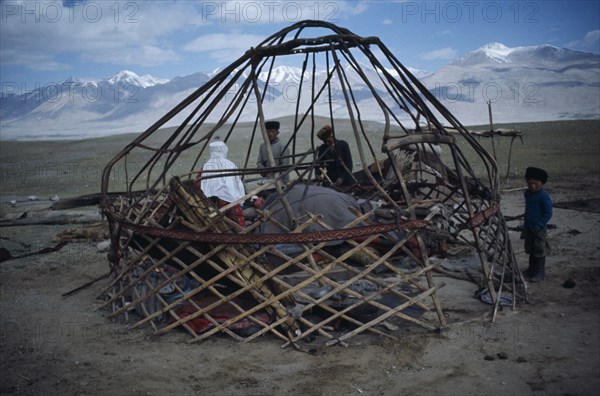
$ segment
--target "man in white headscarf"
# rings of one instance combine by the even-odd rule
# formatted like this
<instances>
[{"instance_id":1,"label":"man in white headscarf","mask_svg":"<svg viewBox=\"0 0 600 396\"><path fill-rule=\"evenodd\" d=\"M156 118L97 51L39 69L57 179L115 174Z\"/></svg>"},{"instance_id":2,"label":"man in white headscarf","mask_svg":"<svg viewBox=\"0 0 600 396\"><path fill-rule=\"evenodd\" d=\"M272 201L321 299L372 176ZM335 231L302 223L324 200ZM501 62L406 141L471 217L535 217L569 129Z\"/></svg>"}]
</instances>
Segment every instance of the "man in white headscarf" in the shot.
<instances>
[{"instance_id":1,"label":"man in white headscarf","mask_svg":"<svg viewBox=\"0 0 600 396\"><path fill-rule=\"evenodd\" d=\"M209 144L209 149L210 157L203 167L200 182L200 187L204 194L209 198L214 197L218 198L218 206L221 207L229 203L237 200L245 195L245 191L243 183L239 175L220 175L219 173L227 174L235 172L238 168L234 163L227 158L228 148L224 142L220 141L214 141ZM234 212L229 214L232 218L243 226L243 216L239 205L231 209Z\"/></svg>"}]
</instances>

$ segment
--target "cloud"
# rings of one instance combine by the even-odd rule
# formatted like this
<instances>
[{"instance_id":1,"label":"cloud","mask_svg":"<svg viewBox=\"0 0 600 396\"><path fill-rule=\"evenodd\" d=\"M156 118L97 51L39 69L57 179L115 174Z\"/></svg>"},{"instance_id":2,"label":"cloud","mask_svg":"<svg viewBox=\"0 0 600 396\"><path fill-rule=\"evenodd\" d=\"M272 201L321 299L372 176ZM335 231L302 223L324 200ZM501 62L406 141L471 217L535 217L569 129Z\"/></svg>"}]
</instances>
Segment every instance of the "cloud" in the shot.
<instances>
[{"instance_id":1,"label":"cloud","mask_svg":"<svg viewBox=\"0 0 600 396\"><path fill-rule=\"evenodd\" d=\"M428 52L420 55L420 58L424 60L448 60L453 59L457 57L457 50L453 48L449 47L444 48Z\"/></svg>"},{"instance_id":2,"label":"cloud","mask_svg":"<svg viewBox=\"0 0 600 396\"><path fill-rule=\"evenodd\" d=\"M231 33L217 33L200 36L186 44L182 48L182 50L193 53L206 53L209 58L215 60L217 64L227 64L237 59L241 56L249 49L256 46L265 40L265 35L242 34L233 32Z\"/></svg>"},{"instance_id":3,"label":"cloud","mask_svg":"<svg viewBox=\"0 0 600 396\"><path fill-rule=\"evenodd\" d=\"M351 2L343 1L336 2L341 5L340 9L341 13L348 13L354 16L359 15L365 12L368 8L366 1Z\"/></svg>"},{"instance_id":4,"label":"cloud","mask_svg":"<svg viewBox=\"0 0 600 396\"><path fill-rule=\"evenodd\" d=\"M600 39L600 29L596 29L598 30L591 31L587 33L584 37L584 41L583 39L584 44L591 45L596 45L599 43Z\"/></svg>"},{"instance_id":5,"label":"cloud","mask_svg":"<svg viewBox=\"0 0 600 396\"><path fill-rule=\"evenodd\" d=\"M10 49L10 54L3 50L2 65L15 64L33 70L55 70L67 67L59 60L69 54L89 62L121 64L124 59L130 64L150 65L165 64L179 59L172 49L173 45L171 34L190 27L197 27L201 20L193 2L169 3L169 8L162 2L71 2L64 6L55 1L37 1L35 2L10 2L1 7L0 44L3 49ZM46 65L39 65L41 59Z\"/></svg>"},{"instance_id":6,"label":"cloud","mask_svg":"<svg viewBox=\"0 0 600 396\"><path fill-rule=\"evenodd\" d=\"M191 52L203 52L226 51L237 51L244 52L251 47L255 47L266 38L262 35L258 35L234 33L215 33L201 36L184 45L181 49ZM238 56L242 54L239 52Z\"/></svg>"},{"instance_id":7,"label":"cloud","mask_svg":"<svg viewBox=\"0 0 600 396\"><path fill-rule=\"evenodd\" d=\"M324 2L287 0L274 1L228 0L224 1L203 2L201 6L201 13L203 21L215 24L232 26L237 25L283 23L290 24L309 19L314 20L320 20L335 23L344 18L361 14L368 9L366 1L354 1L332 0Z\"/></svg>"},{"instance_id":8,"label":"cloud","mask_svg":"<svg viewBox=\"0 0 600 396\"><path fill-rule=\"evenodd\" d=\"M32 52L16 51L12 49L2 49L0 52L0 58L3 66L11 66L24 67L38 71L46 71L67 70L71 68L68 64L60 62L54 59L54 57L50 55L37 52Z\"/></svg>"},{"instance_id":9,"label":"cloud","mask_svg":"<svg viewBox=\"0 0 600 396\"><path fill-rule=\"evenodd\" d=\"M85 62L97 62L108 63L118 65L133 65L156 66L179 61L182 59L175 51L161 48L151 45L143 45L134 48L128 47L102 49L98 48L92 53L82 53L81 60Z\"/></svg>"},{"instance_id":10,"label":"cloud","mask_svg":"<svg viewBox=\"0 0 600 396\"><path fill-rule=\"evenodd\" d=\"M574 40L564 45L568 48L578 49L582 49L593 50L597 53L600 49L600 28L592 31L587 32L583 38L579 40Z\"/></svg>"},{"instance_id":11,"label":"cloud","mask_svg":"<svg viewBox=\"0 0 600 396\"><path fill-rule=\"evenodd\" d=\"M389 25L393 24L393 21L390 19L384 19L382 22L383 25Z\"/></svg>"},{"instance_id":12,"label":"cloud","mask_svg":"<svg viewBox=\"0 0 600 396\"><path fill-rule=\"evenodd\" d=\"M363 13L367 8L367 2L332 1L324 2L281 1L265 2L244 0L204 2L178 1L115 2L109 1L83 1L71 0L63 2L46 0L32 2L5 1L0 8L0 45L3 50L2 65L16 65L32 70L57 70L70 67L62 62L67 58L99 63L155 66L181 61L183 55L176 52L182 48L186 51L202 52L213 51L210 55L214 59L235 58L225 56L224 51L233 50L238 53L264 40L265 36L216 34L224 29L231 31L233 27L249 29L268 23L294 23L304 19L318 19L336 23L342 17ZM210 27L215 34L202 36L192 41L191 35Z\"/></svg>"}]
</instances>

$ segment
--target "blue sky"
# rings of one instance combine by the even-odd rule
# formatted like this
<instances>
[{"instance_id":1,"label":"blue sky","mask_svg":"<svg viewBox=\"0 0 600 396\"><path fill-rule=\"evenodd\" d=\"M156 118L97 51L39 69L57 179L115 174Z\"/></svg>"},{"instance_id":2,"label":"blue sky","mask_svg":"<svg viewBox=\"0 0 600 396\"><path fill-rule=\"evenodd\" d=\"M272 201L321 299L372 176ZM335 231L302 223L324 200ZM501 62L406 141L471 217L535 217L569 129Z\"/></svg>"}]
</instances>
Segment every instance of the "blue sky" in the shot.
<instances>
[{"instance_id":1,"label":"blue sky","mask_svg":"<svg viewBox=\"0 0 600 396\"><path fill-rule=\"evenodd\" d=\"M0 5L0 81L4 91L7 86L19 93L59 82L71 77L87 80L96 80L109 77L121 70L131 70L140 75L148 74L166 79L225 66L243 54L245 50L283 28L303 19L321 19L349 29L360 36L378 36L405 66L432 72L449 62L490 42L499 42L509 47L547 44L594 53L600 53L600 1L272 1L38 1L19 1L1 0Z\"/></svg>"}]
</instances>

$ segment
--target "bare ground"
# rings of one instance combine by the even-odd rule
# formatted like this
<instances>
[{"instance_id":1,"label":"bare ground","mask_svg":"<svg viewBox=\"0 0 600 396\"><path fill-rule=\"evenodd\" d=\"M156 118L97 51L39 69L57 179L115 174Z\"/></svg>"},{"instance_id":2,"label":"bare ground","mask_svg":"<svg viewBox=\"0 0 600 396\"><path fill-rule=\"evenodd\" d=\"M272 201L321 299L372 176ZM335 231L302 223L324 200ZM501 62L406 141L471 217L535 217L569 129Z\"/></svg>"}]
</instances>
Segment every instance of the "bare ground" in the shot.
<instances>
[{"instance_id":1,"label":"bare ground","mask_svg":"<svg viewBox=\"0 0 600 396\"><path fill-rule=\"evenodd\" d=\"M170 394L193 395L378 395L421 394L600 395L599 237L600 216L599 212L556 208L549 236L554 251L547 261L547 279L543 282L529 285L529 303L520 304L515 311L504 309L493 324L489 320L490 306L473 297L476 285L437 274L434 280L448 284L439 291L450 327L440 334L406 328L398 342L367 333L351 338L348 347L315 345L313 355L282 347L282 341L268 335L250 343L239 343L227 337L214 337L204 342L191 344L187 333L174 331L160 338L153 336L149 328L130 330L125 323L109 321L96 300L107 281L100 281L68 297L60 295L105 274L109 267L105 254L98 252L95 242L70 243L57 252L4 261L0 265L0 393L26 395L118 395L159 395ZM54 245L53 235L73 225L0 227L3 246L14 256ZM546 186L556 203L590 199L599 197L597 175L581 178L556 178ZM523 212L522 191L510 191L503 195L503 214L517 215ZM515 231L512 242L522 269L526 266L526 258ZM14 209L2 202L4 214L30 210L32 203L18 203ZM562 287L568 278L575 282L575 288Z\"/></svg>"}]
</instances>

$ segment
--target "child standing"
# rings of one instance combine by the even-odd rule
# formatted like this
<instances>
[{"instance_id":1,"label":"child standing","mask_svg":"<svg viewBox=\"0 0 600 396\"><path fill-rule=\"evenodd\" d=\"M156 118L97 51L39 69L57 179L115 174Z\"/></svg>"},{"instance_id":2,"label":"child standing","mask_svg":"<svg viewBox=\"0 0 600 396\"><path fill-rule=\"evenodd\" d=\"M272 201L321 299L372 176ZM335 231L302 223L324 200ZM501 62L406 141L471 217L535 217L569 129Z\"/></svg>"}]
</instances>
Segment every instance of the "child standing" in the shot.
<instances>
[{"instance_id":1,"label":"child standing","mask_svg":"<svg viewBox=\"0 0 600 396\"><path fill-rule=\"evenodd\" d=\"M524 193L525 201L524 227L521 237L524 241L525 252L529 255L529 267L523 273L532 283L544 280L545 276L545 256L550 253L550 247L546 239L547 229L547 224L552 215L552 202L550 197L543 189L543 185L547 182L548 176L546 172L542 169L534 167L527 167L525 175L528 188Z\"/></svg>"}]
</instances>

